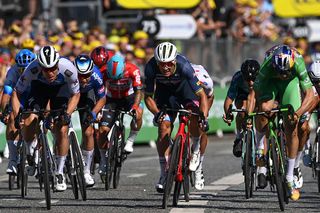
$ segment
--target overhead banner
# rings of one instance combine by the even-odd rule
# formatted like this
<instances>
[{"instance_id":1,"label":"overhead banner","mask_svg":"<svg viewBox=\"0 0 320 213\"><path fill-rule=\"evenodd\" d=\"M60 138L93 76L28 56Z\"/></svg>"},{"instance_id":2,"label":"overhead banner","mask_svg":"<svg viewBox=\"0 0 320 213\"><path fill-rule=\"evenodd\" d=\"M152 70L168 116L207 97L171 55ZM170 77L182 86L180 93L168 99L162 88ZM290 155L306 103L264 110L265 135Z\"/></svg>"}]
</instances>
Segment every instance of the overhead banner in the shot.
<instances>
[{"instance_id":1,"label":"overhead banner","mask_svg":"<svg viewBox=\"0 0 320 213\"><path fill-rule=\"evenodd\" d=\"M274 10L276 15L282 17L295 17L316 16L320 16L320 1L318 0L273 0L272 2L274 6Z\"/></svg>"},{"instance_id":2,"label":"overhead banner","mask_svg":"<svg viewBox=\"0 0 320 213\"><path fill-rule=\"evenodd\" d=\"M160 23L160 29L156 36L157 39L189 39L195 34L196 30L196 23L194 19L191 15L181 14L178 14L174 15L160 15L156 16Z\"/></svg>"},{"instance_id":3,"label":"overhead banner","mask_svg":"<svg viewBox=\"0 0 320 213\"><path fill-rule=\"evenodd\" d=\"M173 0L175 1L169 0L117 0L117 4L127 9L151 9L155 8L176 9L186 9L191 8L197 6L200 2L202 0Z\"/></svg>"},{"instance_id":4,"label":"overhead banner","mask_svg":"<svg viewBox=\"0 0 320 213\"><path fill-rule=\"evenodd\" d=\"M307 26L308 26L310 30L308 38L309 43L310 42L319 42L320 40L320 20L307 20Z\"/></svg>"}]
</instances>

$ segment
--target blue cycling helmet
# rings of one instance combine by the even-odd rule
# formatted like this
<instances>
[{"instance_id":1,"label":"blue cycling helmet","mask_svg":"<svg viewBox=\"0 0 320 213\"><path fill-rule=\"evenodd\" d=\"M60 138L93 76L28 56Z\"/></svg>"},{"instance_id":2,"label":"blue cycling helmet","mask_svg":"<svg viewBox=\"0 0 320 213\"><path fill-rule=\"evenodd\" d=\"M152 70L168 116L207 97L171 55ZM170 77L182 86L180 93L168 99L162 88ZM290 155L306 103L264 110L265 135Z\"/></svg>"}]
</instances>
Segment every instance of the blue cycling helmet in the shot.
<instances>
[{"instance_id":1,"label":"blue cycling helmet","mask_svg":"<svg viewBox=\"0 0 320 213\"><path fill-rule=\"evenodd\" d=\"M79 74L82 75L88 74L92 72L93 68L93 62L91 58L88 55L84 54L80 54L75 58L74 65L75 65L77 69Z\"/></svg>"},{"instance_id":2,"label":"blue cycling helmet","mask_svg":"<svg viewBox=\"0 0 320 213\"><path fill-rule=\"evenodd\" d=\"M272 59L273 66L280 74L284 74L289 73L290 69L293 67L294 63L294 54L290 47L286 45L283 45L276 49L273 54Z\"/></svg>"},{"instance_id":3,"label":"blue cycling helmet","mask_svg":"<svg viewBox=\"0 0 320 213\"><path fill-rule=\"evenodd\" d=\"M107 63L107 77L114 80L117 80L122 78L124 74L125 60L121 55L117 54L112 57L111 58Z\"/></svg>"},{"instance_id":4,"label":"blue cycling helmet","mask_svg":"<svg viewBox=\"0 0 320 213\"><path fill-rule=\"evenodd\" d=\"M16 63L18 66L19 67L25 68L26 67L34 60L37 58L36 54L35 54L29 50L27 49L23 49L19 51L16 55L15 59Z\"/></svg>"}]
</instances>

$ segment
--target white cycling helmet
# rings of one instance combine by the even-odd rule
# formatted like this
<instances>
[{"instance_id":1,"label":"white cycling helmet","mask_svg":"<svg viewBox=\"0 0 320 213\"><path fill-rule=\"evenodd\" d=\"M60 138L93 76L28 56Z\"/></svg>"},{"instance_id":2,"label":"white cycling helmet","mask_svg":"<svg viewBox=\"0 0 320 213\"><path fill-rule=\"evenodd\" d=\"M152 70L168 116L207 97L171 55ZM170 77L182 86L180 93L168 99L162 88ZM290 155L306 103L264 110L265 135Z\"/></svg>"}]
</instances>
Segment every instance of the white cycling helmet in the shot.
<instances>
[{"instance_id":1,"label":"white cycling helmet","mask_svg":"<svg viewBox=\"0 0 320 213\"><path fill-rule=\"evenodd\" d=\"M54 47L50 46L43 46L39 51L38 56L38 60L41 66L45 68L51 68L57 65L57 64L59 60L59 54L55 49Z\"/></svg>"},{"instance_id":2,"label":"white cycling helmet","mask_svg":"<svg viewBox=\"0 0 320 213\"><path fill-rule=\"evenodd\" d=\"M308 73L311 80L314 81L319 81L320 79L320 61L316 61L311 64L311 65Z\"/></svg>"},{"instance_id":3,"label":"white cycling helmet","mask_svg":"<svg viewBox=\"0 0 320 213\"><path fill-rule=\"evenodd\" d=\"M177 55L177 49L175 45L169 42L162 42L164 43L160 43L155 49L154 54L156 61L161 62L169 62L175 60Z\"/></svg>"}]
</instances>

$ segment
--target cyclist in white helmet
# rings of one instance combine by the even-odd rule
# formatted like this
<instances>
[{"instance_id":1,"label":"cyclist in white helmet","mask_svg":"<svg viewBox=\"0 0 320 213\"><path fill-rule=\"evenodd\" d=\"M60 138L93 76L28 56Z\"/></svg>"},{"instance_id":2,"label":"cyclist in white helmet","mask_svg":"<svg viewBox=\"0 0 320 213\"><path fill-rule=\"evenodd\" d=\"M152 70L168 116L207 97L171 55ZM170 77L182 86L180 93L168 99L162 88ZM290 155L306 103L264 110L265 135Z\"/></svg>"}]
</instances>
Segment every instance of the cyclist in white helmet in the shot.
<instances>
[{"instance_id":1,"label":"cyclist in white helmet","mask_svg":"<svg viewBox=\"0 0 320 213\"><path fill-rule=\"evenodd\" d=\"M159 181L156 185L156 190L161 193L163 192L166 176L166 167L169 151L169 142L166 137L171 135L172 125L177 114L169 111L165 114L160 110L165 106L172 108L177 108L177 105L182 105L186 108L203 114L202 122L201 122L203 130L207 131L209 127L207 120L208 110L207 96L204 91L198 78L194 75L194 71L190 63L187 58L180 54L178 54L175 45L169 42L160 43L155 49L154 56L148 62L145 67L145 82L146 86L145 91L145 102L147 107L154 115L154 125L158 126L159 132L157 142L157 148L159 157L160 169L160 177ZM190 130L192 136L193 146L192 156L190 161L189 168L192 172L196 170L200 163L200 129L198 126L198 117L192 115Z\"/></svg>"},{"instance_id":2,"label":"cyclist in white helmet","mask_svg":"<svg viewBox=\"0 0 320 213\"><path fill-rule=\"evenodd\" d=\"M68 135L68 126L71 120L71 114L75 109L79 101L80 96L78 76L76 67L74 66L72 62L65 58L60 58L58 52L51 46L44 46L39 51L38 58L29 65L19 79L14 90L12 98L13 110L15 118L19 118L18 117L22 95L27 89L31 85L29 98L24 108L33 110L38 108L45 109L49 101L51 110L64 108L62 106L67 106L65 113L60 116L57 122L55 122L52 131L56 140L56 156L57 170L55 176L57 182L56 187L56 191L64 191L67 187L63 170L66 158L69 148ZM35 135L36 125L36 120L38 116L34 114L30 114L23 118L22 132L24 140L27 142L27 156L29 167L27 170L29 175L35 175L34 163L31 159L35 148L37 144L37 140Z\"/></svg>"}]
</instances>

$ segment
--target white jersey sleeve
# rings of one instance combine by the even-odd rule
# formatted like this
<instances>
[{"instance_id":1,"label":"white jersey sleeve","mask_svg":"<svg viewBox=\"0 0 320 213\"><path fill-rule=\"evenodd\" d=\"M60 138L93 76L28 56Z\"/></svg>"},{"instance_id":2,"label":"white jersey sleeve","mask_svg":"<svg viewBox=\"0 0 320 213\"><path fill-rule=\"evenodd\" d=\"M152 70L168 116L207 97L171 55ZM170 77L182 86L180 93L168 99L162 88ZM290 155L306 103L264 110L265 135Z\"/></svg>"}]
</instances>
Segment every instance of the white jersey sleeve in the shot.
<instances>
[{"instance_id":1,"label":"white jersey sleeve","mask_svg":"<svg viewBox=\"0 0 320 213\"><path fill-rule=\"evenodd\" d=\"M205 91L206 95L209 97L211 97L213 94L213 81L208 73L202 65L199 65L191 64L194 70L196 77L198 78L201 83L201 85Z\"/></svg>"},{"instance_id":2,"label":"white jersey sleeve","mask_svg":"<svg viewBox=\"0 0 320 213\"><path fill-rule=\"evenodd\" d=\"M69 90L71 94L75 94L80 92L80 88L78 79L78 75L76 67L75 67L71 61L65 58L60 58L59 61L59 73L63 75L68 85Z\"/></svg>"}]
</instances>

